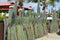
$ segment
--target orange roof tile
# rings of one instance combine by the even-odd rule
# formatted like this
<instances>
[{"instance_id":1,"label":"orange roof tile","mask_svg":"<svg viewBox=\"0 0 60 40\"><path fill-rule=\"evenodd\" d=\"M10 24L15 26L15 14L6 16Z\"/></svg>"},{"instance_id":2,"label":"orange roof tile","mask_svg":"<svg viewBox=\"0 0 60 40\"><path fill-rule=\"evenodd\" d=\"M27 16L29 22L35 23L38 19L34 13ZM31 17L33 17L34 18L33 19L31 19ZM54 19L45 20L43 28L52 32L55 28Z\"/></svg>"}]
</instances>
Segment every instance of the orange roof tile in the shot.
<instances>
[{"instance_id":1,"label":"orange roof tile","mask_svg":"<svg viewBox=\"0 0 60 40\"><path fill-rule=\"evenodd\" d=\"M10 2L0 2L0 6L9 6L10 4Z\"/></svg>"}]
</instances>

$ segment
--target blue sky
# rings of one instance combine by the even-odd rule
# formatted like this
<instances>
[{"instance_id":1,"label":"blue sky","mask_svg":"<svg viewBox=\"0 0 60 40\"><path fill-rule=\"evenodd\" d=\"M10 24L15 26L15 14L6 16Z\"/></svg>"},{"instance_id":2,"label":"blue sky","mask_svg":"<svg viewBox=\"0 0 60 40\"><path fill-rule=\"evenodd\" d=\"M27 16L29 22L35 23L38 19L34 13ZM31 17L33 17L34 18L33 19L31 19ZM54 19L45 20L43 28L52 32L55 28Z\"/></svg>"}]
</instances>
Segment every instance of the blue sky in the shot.
<instances>
[{"instance_id":1,"label":"blue sky","mask_svg":"<svg viewBox=\"0 0 60 40\"><path fill-rule=\"evenodd\" d=\"M37 3L33 3L29 2L31 3L26 4L28 3L24 3L25 6L32 6L34 10L34 12L37 12ZM57 2L55 3L56 7L55 5L56 10L59 10L60 6L60 1L58 4ZM47 11L51 10L52 6L48 5L47 9L45 10ZM7 2L9 0L0 0L0 2ZM40 8L41 6L40 11L43 12L42 9L41 5Z\"/></svg>"},{"instance_id":2,"label":"blue sky","mask_svg":"<svg viewBox=\"0 0 60 40\"><path fill-rule=\"evenodd\" d=\"M0 2L7 2L7 0L0 0Z\"/></svg>"},{"instance_id":3,"label":"blue sky","mask_svg":"<svg viewBox=\"0 0 60 40\"><path fill-rule=\"evenodd\" d=\"M28 6L32 6L34 10L34 12L37 12L37 3L33 3L29 2L31 3L26 4L28 3L24 3L24 5ZM59 3L57 2L56 1L55 6L56 10L59 10L60 6L60 1ZM47 9L45 10L48 11L50 10L51 13L51 10L52 6L48 5ZM44 7L40 6L40 11L43 12L42 9Z\"/></svg>"}]
</instances>

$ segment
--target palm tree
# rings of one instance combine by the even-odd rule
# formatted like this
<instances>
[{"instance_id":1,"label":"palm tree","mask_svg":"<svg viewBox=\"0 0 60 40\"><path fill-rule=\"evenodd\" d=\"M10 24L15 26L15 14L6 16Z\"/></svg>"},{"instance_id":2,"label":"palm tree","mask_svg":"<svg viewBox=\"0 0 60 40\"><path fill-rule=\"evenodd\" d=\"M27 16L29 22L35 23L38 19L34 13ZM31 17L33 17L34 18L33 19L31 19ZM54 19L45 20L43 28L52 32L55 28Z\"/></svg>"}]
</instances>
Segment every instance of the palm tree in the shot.
<instances>
[{"instance_id":1,"label":"palm tree","mask_svg":"<svg viewBox=\"0 0 60 40\"><path fill-rule=\"evenodd\" d=\"M42 3L43 5L43 9L44 11L47 5L46 4L46 0L44 0Z\"/></svg>"},{"instance_id":2,"label":"palm tree","mask_svg":"<svg viewBox=\"0 0 60 40\"><path fill-rule=\"evenodd\" d=\"M51 4L54 8L55 4L54 6L55 0L49 0L49 4Z\"/></svg>"},{"instance_id":3,"label":"palm tree","mask_svg":"<svg viewBox=\"0 0 60 40\"><path fill-rule=\"evenodd\" d=\"M38 2L38 0L33 0L33 2Z\"/></svg>"},{"instance_id":4,"label":"palm tree","mask_svg":"<svg viewBox=\"0 0 60 40\"><path fill-rule=\"evenodd\" d=\"M25 0L20 0L18 1L23 2Z\"/></svg>"},{"instance_id":5,"label":"palm tree","mask_svg":"<svg viewBox=\"0 0 60 40\"><path fill-rule=\"evenodd\" d=\"M41 3L43 4L43 9L42 9L44 12L44 18L46 18L45 10L47 6L46 4L46 0L45 0Z\"/></svg>"}]
</instances>

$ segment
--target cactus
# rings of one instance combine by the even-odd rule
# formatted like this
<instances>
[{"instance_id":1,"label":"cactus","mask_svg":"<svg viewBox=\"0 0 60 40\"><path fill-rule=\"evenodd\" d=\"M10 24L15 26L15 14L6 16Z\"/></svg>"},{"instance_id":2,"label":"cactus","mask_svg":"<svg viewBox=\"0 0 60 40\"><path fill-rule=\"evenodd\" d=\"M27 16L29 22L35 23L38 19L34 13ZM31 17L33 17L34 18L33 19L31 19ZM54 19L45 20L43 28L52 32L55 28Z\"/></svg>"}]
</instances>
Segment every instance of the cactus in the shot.
<instances>
[{"instance_id":1,"label":"cactus","mask_svg":"<svg viewBox=\"0 0 60 40\"><path fill-rule=\"evenodd\" d=\"M31 20L29 17L25 17L27 18L24 18L24 22L25 26L24 26L26 29L28 40L34 40L34 32Z\"/></svg>"},{"instance_id":2,"label":"cactus","mask_svg":"<svg viewBox=\"0 0 60 40\"><path fill-rule=\"evenodd\" d=\"M11 23L12 20L13 8L10 8L9 11L9 16L7 21L8 23L7 27L8 25L8 35L7 40L10 40L10 35L11 31L10 33L10 28L12 24Z\"/></svg>"},{"instance_id":3,"label":"cactus","mask_svg":"<svg viewBox=\"0 0 60 40\"><path fill-rule=\"evenodd\" d=\"M43 28L41 24L35 24L35 37L38 38L43 36Z\"/></svg>"},{"instance_id":4,"label":"cactus","mask_svg":"<svg viewBox=\"0 0 60 40\"><path fill-rule=\"evenodd\" d=\"M39 4L40 6L40 0L38 0L37 11L38 14L40 14L40 9Z\"/></svg>"},{"instance_id":5,"label":"cactus","mask_svg":"<svg viewBox=\"0 0 60 40\"><path fill-rule=\"evenodd\" d=\"M17 27L17 33L18 37L17 35L18 39L19 40L27 40L26 31L23 27L22 25L16 25Z\"/></svg>"},{"instance_id":6,"label":"cactus","mask_svg":"<svg viewBox=\"0 0 60 40\"><path fill-rule=\"evenodd\" d=\"M58 23L57 19L57 15L56 11L53 11L53 18L51 26L51 32L57 32L58 30L58 25L57 25Z\"/></svg>"},{"instance_id":7,"label":"cactus","mask_svg":"<svg viewBox=\"0 0 60 40\"><path fill-rule=\"evenodd\" d=\"M8 36L9 40L17 40L17 39L16 35L17 37L16 33L16 29L15 31L16 27L14 26L15 22L16 15L13 13L17 12L13 10L16 8L10 8L9 13L9 23L8 21L9 25L8 23L9 28L8 26L9 30L8 28L9 33L8 31L9 34L7 35L11 37L9 38ZM15 3L15 7L16 5L18 3ZM13 18L14 16L14 20ZM13 23L13 21L14 21L14 22Z\"/></svg>"}]
</instances>

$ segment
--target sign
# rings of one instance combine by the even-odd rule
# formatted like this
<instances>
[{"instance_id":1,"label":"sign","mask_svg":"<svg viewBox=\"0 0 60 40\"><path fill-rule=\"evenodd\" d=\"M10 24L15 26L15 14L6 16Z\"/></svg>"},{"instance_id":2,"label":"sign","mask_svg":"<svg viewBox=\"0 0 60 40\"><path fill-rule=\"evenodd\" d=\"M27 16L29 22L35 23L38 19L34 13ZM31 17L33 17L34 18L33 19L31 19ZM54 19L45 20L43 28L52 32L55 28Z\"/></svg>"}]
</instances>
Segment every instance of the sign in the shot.
<instances>
[{"instance_id":1,"label":"sign","mask_svg":"<svg viewBox=\"0 0 60 40\"><path fill-rule=\"evenodd\" d=\"M47 17L47 20L53 20L53 17Z\"/></svg>"}]
</instances>

